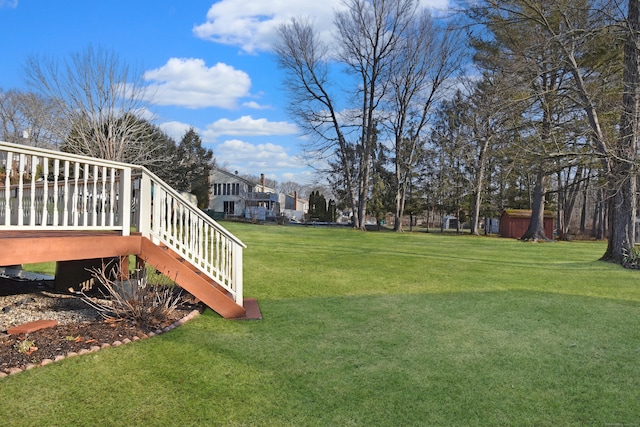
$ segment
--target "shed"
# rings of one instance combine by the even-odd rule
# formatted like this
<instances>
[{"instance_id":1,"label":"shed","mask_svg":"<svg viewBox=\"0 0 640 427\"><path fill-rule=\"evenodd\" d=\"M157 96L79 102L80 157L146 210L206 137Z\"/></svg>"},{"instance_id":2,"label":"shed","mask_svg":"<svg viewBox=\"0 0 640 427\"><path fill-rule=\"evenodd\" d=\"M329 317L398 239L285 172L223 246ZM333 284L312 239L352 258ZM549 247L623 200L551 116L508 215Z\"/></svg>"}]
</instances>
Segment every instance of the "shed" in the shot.
<instances>
[{"instance_id":1,"label":"shed","mask_svg":"<svg viewBox=\"0 0 640 427\"><path fill-rule=\"evenodd\" d=\"M520 239L527 230L531 219L532 210L516 209L506 209L503 213L500 220L500 235L503 237ZM549 238L553 238L554 234L554 217L553 213L549 211L544 211L544 229L545 235Z\"/></svg>"}]
</instances>

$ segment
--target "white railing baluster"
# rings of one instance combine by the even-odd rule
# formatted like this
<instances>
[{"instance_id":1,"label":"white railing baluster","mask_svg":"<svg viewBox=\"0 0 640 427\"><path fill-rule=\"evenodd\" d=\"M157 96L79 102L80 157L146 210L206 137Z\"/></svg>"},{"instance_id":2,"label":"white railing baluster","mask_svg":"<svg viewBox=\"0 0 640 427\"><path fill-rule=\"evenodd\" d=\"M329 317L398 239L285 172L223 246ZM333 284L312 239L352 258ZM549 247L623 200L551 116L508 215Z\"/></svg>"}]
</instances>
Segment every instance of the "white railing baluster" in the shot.
<instances>
[{"instance_id":1,"label":"white railing baluster","mask_svg":"<svg viewBox=\"0 0 640 427\"><path fill-rule=\"evenodd\" d=\"M49 158L44 156L43 161L43 194L42 213L41 226L45 227L48 225L49 219L48 211L49 207L49 185L48 181L49 169Z\"/></svg>"},{"instance_id":2,"label":"white railing baluster","mask_svg":"<svg viewBox=\"0 0 640 427\"><path fill-rule=\"evenodd\" d=\"M203 221L202 228L202 234L203 238L202 239L203 251L202 253L203 265L205 268L208 266L208 262L209 246L210 238L209 234L210 228L209 224Z\"/></svg>"},{"instance_id":3,"label":"white railing baluster","mask_svg":"<svg viewBox=\"0 0 640 427\"><path fill-rule=\"evenodd\" d=\"M106 219L106 193L107 171L107 166L102 166L101 184L100 197L100 225L104 226Z\"/></svg>"},{"instance_id":4,"label":"white railing baluster","mask_svg":"<svg viewBox=\"0 0 640 427\"><path fill-rule=\"evenodd\" d=\"M93 174L92 178L93 178L91 185L91 201L90 205L91 213L91 225L98 225L98 208L99 210L98 201L98 173L99 169L98 165L93 165Z\"/></svg>"},{"instance_id":5,"label":"white railing baluster","mask_svg":"<svg viewBox=\"0 0 640 427\"><path fill-rule=\"evenodd\" d=\"M88 199L89 195L88 190L88 181L89 165L85 163L82 168L83 181L82 182L82 203L80 204L81 208L82 218L82 225L87 226L88 224L88 203L89 203Z\"/></svg>"},{"instance_id":6,"label":"white railing baluster","mask_svg":"<svg viewBox=\"0 0 640 427\"><path fill-rule=\"evenodd\" d=\"M166 236L167 221L169 220L167 211L166 200L163 190L160 186L154 183L155 202L158 206L158 226L156 230L155 230L162 241L168 240L168 236Z\"/></svg>"},{"instance_id":7,"label":"white railing baluster","mask_svg":"<svg viewBox=\"0 0 640 427\"><path fill-rule=\"evenodd\" d=\"M200 267L203 253L203 246L205 241L202 234L204 227L204 225L200 219L196 217L195 220L195 227L194 245L196 249L196 255L198 262L198 264Z\"/></svg>"},{"instance_id":8,"label":"white railing baluster","mask_svg":"<svg viewBox=\"0 0 640 427\"><path fill-rule=\"evenodd\" d=\"M222 246L221 237L221 233L217 232L215 234L215 259L213 263L213 265L218 266L220 265L222 260L220 255L221 253L221 244Z\"/></svg>"},{"instance_id":9,"label":"white railing baluster","mask_svg":"<svg viewBox=\"0 0 640 427\"><path fill-rule=\"evenodd\" d=\"M54 179L53 188L54 192L53 197L53 217L52 226L59 226L59 204L58 202L60 197L58 180L60 171L59 170L59 159L54 159Z\"/></svg>"},{"instance_id":10,"label":"white railing baluster","mask_svg":"<svg viewBox=\"0 0 640 427\"><path fill-rule=\"evenodd\" d=\"M17 208L18 215L18 226L22 226L24 223L24 201L23 199L24 195L24 191L23 184L24 178L25 160L26 156L24 154L20 154L19 158L19 162L18 185L18 210Z\"/></svg>"},{"instance_id":11,"label":"white railing baluster","mask_svg":"<svg viewBox=\"0 0 640 427\"><path fill-rule=\"evenodd\" d=\"M9 226L11 223L11 176L13 169L13 153L8 151L6 160L5 171L5 189L4 193L5 201L5 226Z\"/></svg>"},{"instance_id":12,"label":"white railing baluster","mask_svg":"<svg viewBox=\"0 0 640 427\"><path fill-rule=\"evenodd\" d=\"M79 211L80 197L79 183L80 167L79 161L74 163L73 191L73 195L72 202L73 200L72 211L72 225L76 227L79 225L79 219L80 215Z\"/></svg>"},{"instance_id":13,"label":"white railing baluster","mask_svg":"<svg viewBox=\"0 0 640 427\"><path fill-rule=\"evenodd\" d=\"M173 204L171 198L167 195L167 199L169 202L172 227L169 228L169 236L173 236L172 243L178 247L182 250L180 243L180 234L181 230L179 229L178 222L180 212Z\"/></svg>"},{"instance_id":14,"label":"white railing baluster","mask_svg":"<svg viewBox=\"0 0 640 427\"><path fill-rule=\"evenodd\" d=\"M69 223L69 206L70 200L69 193L70 189L69 184L69 174L70 176L69 167L69 161L65 159L64 164L64 174L63 178L64 182L63 199L63 226L67 226Z\"/></svg>"},{"instance_id":15,"label":"white railing baluster","mask_svg":"<svg viewBox=\"0 0 640 427\"><path fill-rule=\"evenodd\" d=\"M36 220L36 182L37 160L37 156L31 156L31 170L30 191L29 189L30 195L29 218L29 226L35 226Z\"/></svg>"},{"instance_id":16,"label":"white railing baluster","mask_svg":"<svg viewBox=\"0 0 640 427\"><path fill-rule=\"evenodd\" d=\"M115 176L116 172L115 168L110 168L110 177L109 175L110 183L109 208L109 225L115 225L115 217L116 195L115 186L116 178Z\"/></svg>"}]
</instances>

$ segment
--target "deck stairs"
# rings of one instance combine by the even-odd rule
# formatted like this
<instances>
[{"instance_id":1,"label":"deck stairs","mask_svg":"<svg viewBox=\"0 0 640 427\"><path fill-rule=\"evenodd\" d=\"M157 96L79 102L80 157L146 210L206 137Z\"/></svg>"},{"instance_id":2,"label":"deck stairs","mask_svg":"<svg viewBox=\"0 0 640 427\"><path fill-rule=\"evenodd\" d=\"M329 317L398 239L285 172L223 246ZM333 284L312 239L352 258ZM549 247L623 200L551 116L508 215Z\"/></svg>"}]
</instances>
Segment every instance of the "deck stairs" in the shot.
<instances>
[{"instance_id":1,"label":"deck stairs","mask_svg":"<svg viewBox=\"0 0 640 427\"><path fill-rule=\"evenodd\" d=\"M246 315L244 307L236 304L231 293L213 281L193 264L166 246L153 244L149 239L143 239L140 256L146 263L155 267L158 271L172 280L188 292L196 297L206 305L214 309L217 313L226 318L240 318Z\"/></svg>"},{"instance_id":2,"label":"deck stairs","mask_svg":"<svg viewBox=\"0 0 640 427\"><path fill-rule=\"evenodd\" d=\"M135 255L140 260L152 266L225 318L243 318L247 314L244 308L242 262L244 243L144 167L9 143L0 142L0 238L5 249L0 252L0 266L36 262L81 260L89 258Z\"/></svg>"}]
</instances>

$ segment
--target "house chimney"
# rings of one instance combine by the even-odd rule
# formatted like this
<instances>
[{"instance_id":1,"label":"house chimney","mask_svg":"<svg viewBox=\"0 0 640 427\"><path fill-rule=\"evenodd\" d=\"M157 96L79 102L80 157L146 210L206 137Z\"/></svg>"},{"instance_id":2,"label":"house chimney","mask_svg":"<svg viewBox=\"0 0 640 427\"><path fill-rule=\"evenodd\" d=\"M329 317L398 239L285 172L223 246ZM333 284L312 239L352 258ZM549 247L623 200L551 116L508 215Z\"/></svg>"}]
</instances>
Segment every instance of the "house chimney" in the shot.
<instances>
[{"instance_id":1,"label":"house chimney","mask_svg":"<svg viewBox=\"0 0 640 427\"><path fill-rule=\"evenodd\" d=\"M262 188L262 192L265 192L265 177L264 173L261 173L260 176L260 181Z\"/></svg>"},{"instance_id":2,"label":"house chimney","mask_svg":"<svg viewBox=\"0 0 640 427\"><path fill-rule=\"evenodd\" d=\"M297 210L297 191L294 191L294 200L293 209L294 211Z\"/></svg>"}]
</instances>

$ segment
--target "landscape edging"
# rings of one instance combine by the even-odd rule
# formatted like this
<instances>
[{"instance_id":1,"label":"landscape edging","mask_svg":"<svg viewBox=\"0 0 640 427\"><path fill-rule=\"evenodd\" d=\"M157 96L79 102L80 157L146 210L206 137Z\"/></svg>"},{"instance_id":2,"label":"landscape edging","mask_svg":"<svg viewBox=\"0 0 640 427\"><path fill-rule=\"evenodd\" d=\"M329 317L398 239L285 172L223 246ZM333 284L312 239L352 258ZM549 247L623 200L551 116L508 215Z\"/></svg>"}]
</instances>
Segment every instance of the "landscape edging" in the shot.
<instances>
[{"instance_id":1,"label":"landscape edging","mask_svg":"<svg viewBox=\"0 0 640 427\"><path fill-rule=\"evenodd\" d=\"M104 343L100 345L94 345L87 349L83 349L77 352L69 352L65 355L59 355L51 359L45 359L36 364L32 363L27 364L24 369L16 367L10 368L4 371L0 371L0 378L2 378L20 373L37 367L49 365L49 364L63 360L67 358L96 352L105 348L120 346L135 341L139 341L140 339L149 338L170 331L194 318L200 314L200 310L193 310L188 314L162 329L157 329L156 331L145 334L141 337L135 336L130 339L126 338L121 341L116 341L112 343Z\"/></svg>"}]
</instances>

